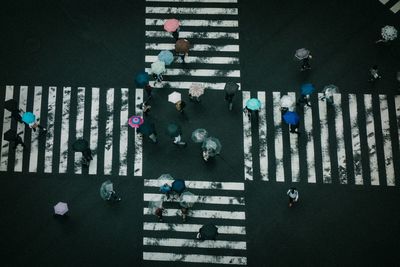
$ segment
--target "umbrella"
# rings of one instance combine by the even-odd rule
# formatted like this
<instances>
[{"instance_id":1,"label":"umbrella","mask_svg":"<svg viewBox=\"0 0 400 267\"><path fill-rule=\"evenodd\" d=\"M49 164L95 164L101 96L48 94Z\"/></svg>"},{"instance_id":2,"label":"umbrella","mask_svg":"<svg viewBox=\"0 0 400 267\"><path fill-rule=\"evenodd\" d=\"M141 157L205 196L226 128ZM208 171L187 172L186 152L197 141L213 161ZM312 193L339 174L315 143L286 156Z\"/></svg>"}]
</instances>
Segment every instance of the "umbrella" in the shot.
<instances>
[{"instance_id":1,"label":"umbrella","mask_svg":"<svg viewBox=\"0 0 400 267\"><path fill-rule=\"evenodd\" d=\"M152 197L154 198L150 199L148 209L149 207L149 211L151 214L155 214L155 213L158 208L162 208L163 204L162 198L161 200L158 196L156 197Z\"/></svg>"},{"instance_id":2,"label":"umbrella","mask_svg":"<svg viewBox=\"0 0 400 267\"><path fill-rule=\"evenodd\" d=\"M181 100L181 94L178 92L174 91L174 92L168 95L168 101L175 104L176 103Z\"/></svg>"},{"instance_id":3,"label":"umbrella","mask_svg":"<svg viewBox=\"0 0 400 267\"><path fill-rule=\"evenodd\" d=\"M17 140L17 134L16 130L9 129L9 130L4 133L3 139L10 142L13 141Z\"/></svg>"},{"instance_id":4,"label":"umbrella","mask_svg":"<svg viewBox=\"0 0 400 267\"><path fill-rule=\"evenodd\" d=\"M260 100L259 100L256 98L252 98L248 100L247 99L246 106L249 110L259 110L261 108L261 104Z\"/></svg>"},{"instance_id":5,"label":"umbrella","mask_svg":"<svg viewBox=\"0 0 400 267\"><path fill-rule=\"evenodd\" d=\"M158 59L163 62L166 64L164 65L169 65L173 62L174 58L173 54L171 54L173 53L167 50L164 50L162 51L158 54Z\"/></svg>"},{"instance_id":6,"label":"umbrella","mask_svg":"<svg viewBox=\"0 0 400 267\"><path fill-rule=\"evenodd\" d=\"M165 63L162 61L157 61L151 64L151 69L154 74L158 74L157 75L162 73L165 72Z\"/></svg>"},{"instance_id":7,"label":"umbrella","mask_svg":"<svg viewBox=\"0 0 400 267\"><path fill-rule=\"evenodd\" d=\"M73 143L72 147L74 151L78 152L82 152L88 148L89 146L88 141L87 141L84 139L78 139Z\"/></svg>"},{"instance_id":8,"label":"umbrella","mask_svg":"<svg viewBox=\"0 0 400 267\"><path fill-rule=\"evenodd\" d=\"M295 112L291 111L287 111L283 116L284 121L288 124L293 125L297 125L300 119L299 115Z\"/></svg>"},{"instance_id":9,"label":"umbrella","mask_svg":"<svg viewBox=\"0 0 400 267\"><path fill-rule=\"evenodd\" d=\"M295 104L295 98L294 100L291 96L287 95L283 95L280 100L281 107L286 108L292 108Z\"/></svg>"},{"instance_id":10,"label":"umbrella","mask_svg":"<svg viewBox=\"0 0 400 267\"><path fill-rule=\"evenodd\" d=\"M176 179L172 184L172 190L179 194L183 192L185 189L186 188L184 180L180 179Z\"/></svg>"},{"instance_id":11,"label":"umbrella","mask_svg":"<svg viewBox=\"0 0 400 267\"><path fill-rule=\"evenodd\" d=\"M201 128L194 130L192 133L191 139L196 143L200 143L204 141L207 137L208 136L208 132L204 129Z\"/></svg>"},{"instance_id":12,"label":"umbrella","mask_svg":"<svg viewBox=\"0 0 400 267\"><path fill-rule=\"evenodd\" d=\"M309 95L315 91L315 87L310 83L306 83L301 86L301 94L304 95Z\"/></svg>"},{"instance_id":13,"label":"umbrella","mask_svg":"<svg viewBox=\"0 0 400 267\"><path fill-rule=\"evenodd\" d=\"M147 119L145 120L144 120L143 124L140 125L137 129L138 132L141 133L146 136L150 136L151 134L155 132L155 130L154 123L153 123Z\"/></svg>"},{"instance_id":14,"label":"umbrella","mask_svg":"<svg viewBox=\"0 0 400 267\"><path fill-rule=\"evenodd\" d=\"M36 118L36 116L31 112L25 112L22 116L22 121L26 123L26 124L30 124L34 122L35 122Z\"/></svg>"},{"instance_id":15,"label":"umbrella","mask_svg":"<svg viewBox=\"0 0 400 267\"><path fill-rule=\"evenodd\" d=\"M163 174L158 178L156 179L158 180L167 181L171 181L175 179L169 174Z\"/></svg>"},{"instance_id":16,"label":"umbrella","mask_svg":"<svg viewBox=\"0 0 400 267\"><path fill-rule=\"evenodd\" d=\"M178 53L188 53L190 46L190 44L188 40L186 39L180 39L176 42L175 47L175 51Z\"/></svg>"},{"instance_id":17,"label":"umbrella","mask_svg":"<svg viewBox=\"0 0 400 267\"><path fill-rule=\"evenodd\" d=\"M142 125L144 121L142 117L140 116L131 116L128 120L128 124L133 128L137 128L141 125Z\"/></svg>"},{"instance_id":18,"label":"umbrella","mask_svg":"<svg viewBox=\"0 0 400 267\"><path fill-rule=\"evenodd\" d=\"M338 89L338 87L332 84L325 86L323 89L325 96L326 97L332 97L333 95L334 94L339 92Z\"/></svg>"},{"instance_id":19,"label":"umbrella","mask_svg":"<svg viewBox=\"0 0 400 267\"><path fill-rule=\"evenodd\" d=\"M181 134L181 130L180 126L174 123L169 123L166 130L167 134L172 138L177 136Z\"/></svg>"},{"instance_id":20,"label":"umbrella","mask_svg":"<svg viewBox=\"0 0 400 267\"><path fill-rule=\"evenodd\" d=\"M232 95L230 94L235 94L238 90L239 89L239 85L236 85L238 84L231 82L229 82L225 84L224 90L225 90L227 94Z\"/></svg>"},{"instance_id":21,"label":"umbrella","mask_svg":"<svg viewBox=\"0 0 400 267\"><path fill-rule=\"evenodd\" d=\"M197 201L198 198L199 197L188 191L186 191L182 193L180 197L180 201L179 203L181 207L185 208L189 208L193 207L194 203Z\"/></svg>"},{"instance_id":22,"label":"umbrella","mask_svg":"<svg viewBox=\"0 0 400 267\"><path fill-rule=\"evenodd\" d=\"M381 29L381 33L384 40L388 41L390 40L394 40L397 36L397 30L392 26L386 25Z\"/></svg>"},{"instance_id":23,"label":"umbrella","mask_svg":"<svg viewBox=\"0 0 400 267\"><path fill-rule=\"evenodd\" d=\"M299 48L301 49L296 50L295 55L296 58L300 60L307 58L310 54L310 51L304 48Z\"/></svg>"},{"instance_id":24,"label":"umbrella","mask_svg":"<svg viewBox=\"0 0 400 267\"><path fill-rule=\"evenodd\" d=\"M202 148L208 150L214 151L217 154L219 154L221 150L222 146L220 142L217 138L213 137L209 137L205 139L202 145Z\"/></svg>"},{"instance_id":25,"label":"umbrella","mask_svg":"<svg viewBox=\"0 0 400 267\"><path fill-rule=\"evenodd\" d=\"M204 92L205 88L203 84L197 83L192 83L189 89L189 94L193 96L194 97L198 97L205 93Z\"/></svg>"},{"instance_id":26,"label":"umbrella","mask_svg":"<svg viewBox=\"0 0 400 267\"><path fill-rule=\"evenodd\" d=\"M64 214L69 211L67 203L62 202L58 202L54 207L54 210L55 214L60 215L64 215Z\"/></svg>"},{"instance_id":27,"label":"umbrella","mask_svg":"<svg viewBox=\"0 0 400 267\"><path fill-rule=\"evenodd\" d=\"M110 197L112 193L113 189L113 184L110 180L106 180L108 181L103 182L100 188L100 195L103 200L108 200Z\"/></svg>"},{"instance_id":28,"label":"umbrella","mask_svg":"<svg viewBox=\"0 0 400 267\"><path fill-rule=\"evenodd\" d=\"M17 101L13 99L8 99L10 100L5 101L4 106L4 108L11 112L15 110L18 110L18 105Z\"/></svg>"},{"instance_id":29,"label":"umbrella","mask_svg":"<svg viewBox=\"0 0 400 267\"><path fill-rule=\"evenodd\" d=\"M139 87L143 87L149 83L149 76L147 72L143 71L142 71L138 73L135 78L135 82L138 88Z\"/></svg>"},{"instance_id":30,"label":"umbrella","mask_svg":"<svg viewBox=\"0 0 400 267\"><path fill-rule=\"evenodd\" d=\"M213 224L209 223L202 226L199 231L202 237L202 239L208 239L215 240L218 234L218 228Z\"/></svg>"},{"instance_id":31,"label":"umbrella","mask_svg":"<svg viewBox=\"0 0 400 267\"><path fill-rule=\"evenodd\" d=\"M176 19L169 19L165 21L164 25L164 29L168 32L174 32L179 28L180 24L180 22Z\"/></svg>"}]
</instances>

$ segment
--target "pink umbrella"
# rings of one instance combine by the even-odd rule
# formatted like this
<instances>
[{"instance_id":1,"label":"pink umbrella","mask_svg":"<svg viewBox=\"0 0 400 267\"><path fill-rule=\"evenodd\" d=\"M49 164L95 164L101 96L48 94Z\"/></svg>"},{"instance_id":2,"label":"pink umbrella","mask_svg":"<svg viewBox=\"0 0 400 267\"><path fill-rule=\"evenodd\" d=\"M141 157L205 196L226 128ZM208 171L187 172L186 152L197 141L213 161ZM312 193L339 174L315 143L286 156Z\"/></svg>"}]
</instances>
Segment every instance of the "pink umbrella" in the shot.
<instances>
[{"instance_id":1,"label":"pink umbrella","mask_svg":"<svg viewBox=\"0 0 400 267\"><path fill-rule=\"evenodd\" d=\"M176 19L169 19L165 21L164 25L164 29L168 32L174 32L179 28L180 24L180 22Z\"/></svg>"},{"instance_id":2,"label":"pink umbrella","mask_svg":"<svg viewBox=\"0 0 400 267\"><path fill-rule=\"evenodd\" d=\"M141 125L142 125L144 121L142 117L138 116L133 116L128 119L128 124L133 128L137 128Z\"/></svg>"},{"instance_id":3,"label":"pink umbrella","mask_svg":"<svg viewBox=\"0 0 400 267\"><path fill-rule=\"evenodd\" d=\"M67 211L68 213L68 207L67 203L62 202L58 202L54 207L54 210L55 214L62 215L64 215Z\"/></svg>"}]
</instances>

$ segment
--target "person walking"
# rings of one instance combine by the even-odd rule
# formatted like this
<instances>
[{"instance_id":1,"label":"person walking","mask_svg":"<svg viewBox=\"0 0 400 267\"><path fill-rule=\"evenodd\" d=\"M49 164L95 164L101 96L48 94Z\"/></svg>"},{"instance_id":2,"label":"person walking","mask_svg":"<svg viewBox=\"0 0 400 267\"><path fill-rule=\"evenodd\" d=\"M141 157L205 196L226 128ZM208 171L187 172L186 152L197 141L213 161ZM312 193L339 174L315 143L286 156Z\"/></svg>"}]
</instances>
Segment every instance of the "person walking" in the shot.
<instances>
[{"instance_id":1,"label":"person walking","mask_svg":"<svg viewBox=\"0 0 400 267\"><path fill-rule=\"evenodd\" d=\"M19 132L19 133L15 135L15 137L10 141L14 142L14 145L11 147L15 150L16 149L18 145L22 145L23 149L24 148L26 147L20 135L24 132Z\"/></svg>"},{"instance_id":2,"label":"person walking","mask_svg":"<svg viewBox=\"0 0 400 267\"><path fill-rule=\"evenodd\" d=\"M180 112L182 114L184 113L184 109L186 106L186 102L182 101L184 100L179 100L175 105L178 112Z\"/></svg>"},{"instance_id":3,"label":"person walking","mask_svg":"<svg viewBox=\"0 0 400 267\"><path fill-rule=\"evenodd\" d=\"M300 134L299 130L298 132L299 124L299 123L295 124L291 124L289 125L290 127L290 133L295 133Z\"/></svg>"},{"instance_id":4,"label":"person walking","mask_svg":"<svg viewBox=\"0 0 400 267\"><path fill-rule=\"evenodd\" d=\"M182 217L182 221L185 222L187 221L187 217L189 210L189 208L187 207L181 207L180 211L181 210Z\"/></svg>"},{"instance_id":5,"label":"person walking","mask_svg":"<svg viewBox=\"0 0 400 267\"><path fill-rule=\"evenodd\" d=\"M312 69L311 68L310 64L309 62L311 58L312 60L312 56L310 52L307 57L303 58L301 61L301 66L300 70L303 71Z\"/></svg>"},{"instance_id":6,"label":"person walking","mask_svg":"<svg viewBox=\"0 0 400 267\"><path fill-rule=\"evenodd\" d=\"M89 166L91 160L93 160L91 149L89 147L87 148L86 149L82 151L82 164L86 166Z\"/></svg>"},{"instance_id":7,"label":"person walking","mask_svg":"<svg viewBox=\"0 0 400 267\"><path fill-rule=\"evenodd\" d=\"M146 119L136 130L136 132L146 136L155 144L158 142L157 138L157 134L155 128L154 123L149 120L150 119Z\"/></svg>"},{"instance_id":8,"label":"person walking","mask_svg":"<svg viewBox=\"0 0 400 267\"><path fill-rule=\"evenodd\" d=\"M369 69L370 75L369 82L375 82L377 80L382 78L379 74L378 70L378 66L377 65L373 65L370 69L370 71Z\"/></svg>"},{"instance_id":9,"label":"person walking","mask_svg":"<svg viewBox=\"0 0 400 267\"><path fill-rule=\"evenodd\" d=\"M293 187L291 188L287 191L287 194L289 198L289 207L292 207L295 202L298 202L299 194L296 188Z\"/></svg>"},{"instance_id":10,"label":"person walking","mask_svg":"<svg viewBox=\"0 0 400 267\"><path fill-rule=\"evenodd\" d=\"M48 131L47 130L46 128L39 124L36 120L36 116L31 112L24 112L22 116L22 121L27 125L28 125L35 133L37 128L38 128L44 132Z\"/></svg>"},{"instance_id":11,"label":"person walking","mask_svg":"<svg viewBox=\"0 0 400 267\"><path fill-rule=\"evenodd\" d=\"M297 105L305 104L306 105L310 107L311 107L310 99L311 95L309 94L305 95L301 94L297 102Z\"/></svg>"},{"instance_id":12,"label":"person walking","mask_svg":"<svg viewBox=\"0 0 400 267\"><path fill-rule=\"evenodd\" d=\"M147 100L143 101L147 103L152 97L152 92L153 88L154 87L150 86L150 84L148 84L144 86L144 90L146 95L146 99Z\"/></svg>"},{"instance_id":13,"label":"person walking","mask_svg":"<svg viewBox=\"0 0 400 267\"><path fill-rule=\"evenodd\" d=\"M224 98L226 102L227 101L229 106L229 110L231 111L233 107L233 99L235 94L238 90L239 89L239 85L233 82L227 82L224 87L225 94Z\"/></svg>"},{"instance_id":14,"label":"person walking","mask_svg":"<svg viewBox=\"0 0 400 267\"><path fill-rule=\"evenodd\" d=\"M175 50L176 54L179 58L178 59L178 63L185 63L185 56L188 56L190 45L189 41L186 39L178 39L176 42L175 46Z\"/></svg>"},{"instance_id":15,"label":"person walking","mask_svg":"<svg viewBox=\"0 0 400 267\"><path fill-rule=\"evenodd\" d=\"M155 79L154 83L154 87L157 83L162 83L163 79L162 73L157 74L155 73L152 74L154 79Z\"/></svg>"},{"instance_id":16,"label":"person walking","mask_svg":"<svg viewBox=\"0 0 400 267\"><path fill-rule=\"evenodd\" d=\"M229 105L229 110L231 111L233 107L233 103L234 93L230 94L229 95L226 91L225 93L225 101L227 101Z\"/></svg>"},{"instance_id":17,"label":"person walking","mask_svg":"<svg viewBox=\"0 0 400 267\"><path fill-rule=\"evenodd\" d=\"M162 207L158 208L157 208L155 212L155 214L157 217L159 221L159 222L163 222L163 213L165 209Z\"/></svg>"},{"instance_id":18,"label":"person walking","mask_svg":"<svg viewBox=\"0 0 400 267\"><path fill-rule=\"evenodd\" d=\"M117 201L121 201L121 197L117 195L113 188L113 184L110 180L106 180L108 181L103 182L100 188L100 195L104 200L108 201L112 202L111 201L115 202Z\"/></svg>"},{"instance_id":19,"label":"person walking","mask_svg":"<svg viewBox=\"0 0 400 267\"><path fill-rule=\"evenodd\" d=\"M171 193L173 193L172 188L171 186L166 183L160 187L160 192L165 194L166 195L166 199L169 200L170 198Z\"/></svg>"}]
</instances>

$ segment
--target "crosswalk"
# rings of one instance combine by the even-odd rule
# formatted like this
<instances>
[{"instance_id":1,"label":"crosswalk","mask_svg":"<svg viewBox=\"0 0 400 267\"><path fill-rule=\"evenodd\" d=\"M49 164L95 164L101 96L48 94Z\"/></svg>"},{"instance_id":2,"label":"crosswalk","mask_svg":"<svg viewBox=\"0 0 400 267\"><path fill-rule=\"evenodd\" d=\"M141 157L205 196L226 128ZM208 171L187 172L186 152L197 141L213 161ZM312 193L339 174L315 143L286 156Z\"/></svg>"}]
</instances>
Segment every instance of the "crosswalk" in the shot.
<instances>
[{"instance_id":1,"label":"crosswalk","mask_svg":"<svg viewBox=\"0 0 400 267\"><path fill-rule=\"evenodd\" d=\"M302 118L300 125L300 135L289 133L288 126L282 120L282 114L280 110L280 99L283 94L279 92L262 92L257 93L256 97L262 102L262 108L259 114L258 127L258 132L252 132L252 121L244 113L243 117L244 139L244 177L248 180L259 179L264 181L321 183L328 184L334 183L377 186L379 185L394 186L399 184L400 164L398 157L400 153L400 95L368 94L333 94L333 104L321 100L323 94L319 93L312 98L312 107L297 107L298 111ZM252 159L257 150L252 144L252 135L258 136L259 145L257 158L260 160L256 163ZM250 97L250 92L243 90L243 105ZM296 93L288 92L292 97L296 99ZM260 171L254 172L256 166Z\"/></svg>"},{"instance_id":2,"label":"crosswalk","mask_svg":"<svg viewBox=\"0 0 400 267\"><path fill-rule=\"evenodd\" d=\"M396 0L395 1L387 0L379 0L379 2L380 2L384 5L389 7L390 11L394 12L392 13L397 13L400 9L400 1Z\"/></svg>"}]
</instances>

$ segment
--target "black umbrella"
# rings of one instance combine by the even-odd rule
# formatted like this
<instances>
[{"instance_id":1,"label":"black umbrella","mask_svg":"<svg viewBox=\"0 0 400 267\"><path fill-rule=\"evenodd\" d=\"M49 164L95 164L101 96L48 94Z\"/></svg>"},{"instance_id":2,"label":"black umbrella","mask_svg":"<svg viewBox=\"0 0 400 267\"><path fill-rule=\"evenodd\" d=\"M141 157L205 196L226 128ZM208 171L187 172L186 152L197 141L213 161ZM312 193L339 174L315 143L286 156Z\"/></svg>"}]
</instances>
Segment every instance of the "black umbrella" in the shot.
<instances>
[{"instance_id":1,"label":"black umbrella","mask_svg":"<svg viewBox=\"0 0 400 267\"><path fill-rule=\"evenodd\" d=\"M147 119L145 119L143 123L143 124L140 125L138 129L137 127L137 132L141 133L146 136L150 136L153 133L155 133L155 128L154 123Z\"/></svg>"},{"instance_id":2,"label":"black umbrella","mask_svg":"<svg viewBox=\"0 0 400 267\"><path fill-rule=\"evenodd\" d=\"M172 184L172 190L178 193L179 194L183 192L186 188L184 180L180 179L176 179Z\"/></svg>"},{"instance_id":3,"label":"black umbrella","mask_svg":"<svg viewBox=\"0 0 400 267\"><path fill-rule=\"evenodd\" d=\"M4 134L3 139L10 142L12 141L16 141L17 139L17 134L16 130L13 130L11 129L7 131Z\"/></svg>"},{"instance_id":4,"label":"black umbrella","mask_svg":"<svg viewBox=\"0 0 400 267\"><path fill-rule=\"evenodd\" d=\"M18 110L18 105L17 101L13 99L11 99L7 100L4 104L4 108L11 112L17 110Z\"/></svg>"},{"instance_id":5,"label":"black umbrella","mask_svg":"<svg viewBox=\"0 0 400 267\"><path fill-rule=\"evenodd\" d=\"M181 130L180 126L174 123L169 123L167 127L167 130L166 131L168 135L172 138L177 136L181 134Z\"/></svg>"},{"instance_id":6,"label":"black umbrella","mask_svg":"<svg viewBox=\"0 0 400 267\"><path fill-rule=\"evenodd\" d=\"M73 150L77 152L82 152L86 150L89 146L89 145L87 141L83 139L79 139L75 141L72 146Z\"/></svg>"},{"instance_id":7,"label":"black umbrella","mask_svg":"<svg viewBox=\"0 0 400 267\"><path fill-rule=\"evenodd\" d=\"M201 235L202 239L215 240L218 234L218 228L213 224L209 223L202 226L199 231Z\"/></svg>"},{"instance_id":8,"label":"black umbrella","mask_svg":"<svg viewBox=\"0 0 400 267\"><path fill-rule=\"evenodd\" d=\"M232 82L228 82L227 84L226 82L224 89L228 95L231 95L236 93L239 88L239 84L238 86L237 84Z\"/></svg>"}]
</instances>

